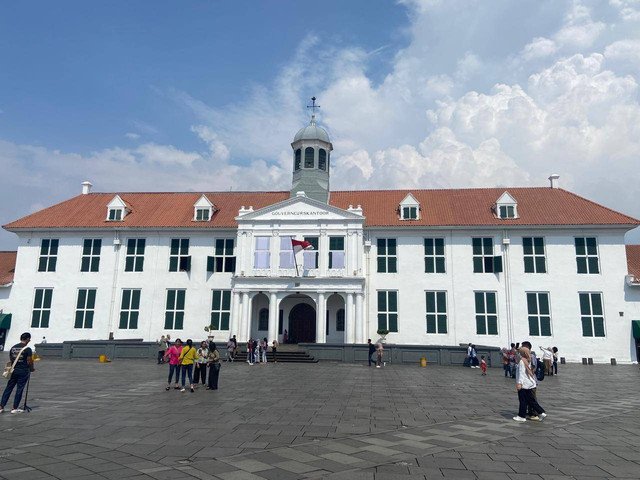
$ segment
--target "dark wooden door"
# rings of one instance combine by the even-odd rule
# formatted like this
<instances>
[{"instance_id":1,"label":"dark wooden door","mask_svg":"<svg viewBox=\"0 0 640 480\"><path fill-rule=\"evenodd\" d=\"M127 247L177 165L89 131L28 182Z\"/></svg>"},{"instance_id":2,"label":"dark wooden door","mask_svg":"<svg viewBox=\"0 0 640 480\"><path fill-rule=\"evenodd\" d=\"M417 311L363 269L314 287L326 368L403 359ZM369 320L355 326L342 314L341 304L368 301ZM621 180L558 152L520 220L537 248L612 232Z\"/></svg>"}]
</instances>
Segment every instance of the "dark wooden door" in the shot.
<instances>
[{"instance_id":1,"label":"dark wooden door","mask_svg":"<svg viewBox=\"0 0 640 480\"><path fill-rule=\"evenodd\" d=\"M315 343L316 339L316 313L314 308L307 304L302 303L294 306L289 315L289 325L290 329L289 334L291 343Z\"/></svg>"}]
</instances>

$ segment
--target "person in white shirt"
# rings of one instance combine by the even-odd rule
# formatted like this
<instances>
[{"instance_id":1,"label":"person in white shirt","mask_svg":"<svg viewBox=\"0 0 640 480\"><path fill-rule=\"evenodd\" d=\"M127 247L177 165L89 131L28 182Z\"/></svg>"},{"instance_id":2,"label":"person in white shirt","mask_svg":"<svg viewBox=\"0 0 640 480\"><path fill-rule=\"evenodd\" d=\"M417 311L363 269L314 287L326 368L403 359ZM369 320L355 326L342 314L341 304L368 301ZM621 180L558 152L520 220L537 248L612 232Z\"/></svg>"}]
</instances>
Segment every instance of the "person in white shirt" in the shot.
<instances>
[{"instance_id":1,"label":"person in white shirt","mask_svg":"<svg viewBox=\"0 0 640 480\"><path fill-rule=\"evenodd\" d=\"M543 353L543 359L545 371L545 375L553 375L552 366L554 352L552 347L545 347L539 346Z\"/></svg>"},{"instance_id":2,"label":"person in white shirt","mask_svg":"<svg viewBox=\"0 0 640 480\"><path fill-rule=\"evenodd\" d=\"M538 421L547 416L543 408L538 403L532 393L532 389L537 387L537 382L530 365L531 358L529 349L525 347L521 347L519 351L521 357L516 370L516 380L519 403L519 408L518 415L512 418L516 421L521 422L526 422L527 407L531 407L532 411L538 415L530 417L530 420L534 420Z\"/></svg>"}]
</instances>

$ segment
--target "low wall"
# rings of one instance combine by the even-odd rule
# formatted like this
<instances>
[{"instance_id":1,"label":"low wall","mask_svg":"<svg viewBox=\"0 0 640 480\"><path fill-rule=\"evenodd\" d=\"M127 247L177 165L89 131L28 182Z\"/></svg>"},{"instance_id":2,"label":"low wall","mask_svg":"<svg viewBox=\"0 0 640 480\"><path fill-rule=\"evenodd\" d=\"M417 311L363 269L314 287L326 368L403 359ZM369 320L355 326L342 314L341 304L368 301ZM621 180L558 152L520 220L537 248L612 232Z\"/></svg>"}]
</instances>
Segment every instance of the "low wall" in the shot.
<instances>
[{"instance_id":1,"label":"low wall","mask_svg":"<svg viewBox=\"0 0 640 480\"><path fill-rule=\"evenodd\" d=\"M419 364L420 358L425 357L429 365L462 365L467 355L467 346L429 346L384 344L384 361L388 363L407 364ZM337 361L349 363L368 362L368 344L353 345L349 344L325 344L305 343L298 346L319 361ZM478 360L484 354L488 367L502 367L500 349L496 347L476 346Z\"/></svg>"},{"instance_id":2,"label":"low wall","mask_svg":"<svg viewBox=\"0 0 640 480\"><path fill-rule=\"evenodd\" d=\"M35 347L38 355L44 358L61 358L65 359L80 358L97 358L101 355L105 355L110 359L153 359L157 358L158 347L155 342L144 342L140 340L106 340L104 341L66 341L62 343L56 343L36 344Z\"/></svg>"}]
</instances>

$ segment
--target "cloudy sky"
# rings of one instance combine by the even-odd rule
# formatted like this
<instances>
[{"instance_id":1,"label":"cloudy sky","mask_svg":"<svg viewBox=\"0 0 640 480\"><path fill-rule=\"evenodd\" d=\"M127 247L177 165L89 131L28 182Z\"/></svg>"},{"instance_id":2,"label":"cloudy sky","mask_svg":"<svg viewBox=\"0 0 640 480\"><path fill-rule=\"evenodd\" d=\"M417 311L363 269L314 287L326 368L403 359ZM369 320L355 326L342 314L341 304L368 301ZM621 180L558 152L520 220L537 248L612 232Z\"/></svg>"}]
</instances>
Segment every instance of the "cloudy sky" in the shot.
<instances>
[{"instance_id":1,"label":"cloudy sky","mask_svg":"<svg viewBox=\"0 0 640 480\"><path fill-rule=\"evenodd\" d=\"M321 106L319 120L329 130L333 143L332 189L473 187L547 185L550 173L559 173L562 187L640 219L640 0L434 0L289 2L162 1L146 2L3 2L0 8L0 224L78 194L82 180L91 180L96 191L268 190L289 188L291 180L291 139L308 120L307 100L315 94ZM15 248L14 234L0 232L0 249ZM640 243L640 233L633 232L626 241Z\"/></svg>"}]
</instances>

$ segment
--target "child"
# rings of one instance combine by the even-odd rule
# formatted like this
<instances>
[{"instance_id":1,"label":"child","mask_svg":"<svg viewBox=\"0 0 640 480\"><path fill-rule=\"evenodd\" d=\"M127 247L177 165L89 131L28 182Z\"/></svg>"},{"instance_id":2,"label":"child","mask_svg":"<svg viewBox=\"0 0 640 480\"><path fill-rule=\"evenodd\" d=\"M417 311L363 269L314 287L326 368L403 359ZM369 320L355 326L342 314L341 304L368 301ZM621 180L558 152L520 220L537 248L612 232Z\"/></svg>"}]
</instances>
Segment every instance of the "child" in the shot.
<instances>
[{"instance_id":1,"label":"child","mask_svg":"<svg viewBox=\"0 0 640 480\"><path fill-rule=\"evenodd\" d=\"M482 374L480 375L485 376L486 374L486 370L487 366L486 365L485 356L481 356L481 360L480 365L481 363Z\"/></svg>"}]
</instances>

